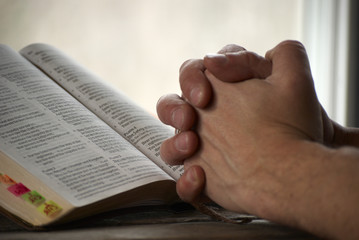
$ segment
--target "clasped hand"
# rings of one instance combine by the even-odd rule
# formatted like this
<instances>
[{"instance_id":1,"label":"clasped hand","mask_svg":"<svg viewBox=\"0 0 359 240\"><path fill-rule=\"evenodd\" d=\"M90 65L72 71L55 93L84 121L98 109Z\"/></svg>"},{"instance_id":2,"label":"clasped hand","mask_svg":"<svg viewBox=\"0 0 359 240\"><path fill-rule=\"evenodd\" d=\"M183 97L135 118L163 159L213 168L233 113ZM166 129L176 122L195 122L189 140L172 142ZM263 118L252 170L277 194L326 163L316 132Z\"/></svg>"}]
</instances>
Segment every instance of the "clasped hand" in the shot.
<instances>
[{"instance_id":1,"label":"clasped hand","mask_svg":"<svg viewBox=\"0 0 359 240\"><path fill-rule=\"evenodd\" d=\"M358 151L346 148L336 152L332 147L341 145L346 129L330 120L317 99L307 55L303 45L295 41L285 41L270 50L262 57L239 46L233 45L226 46L217 54L210 54L201 59L187 61L180 68L180 83L183 96L173 94L164 96L158 101L157 108L158 115L161 121L182 131L166 141L161 145L161 158L170 164L184 164L185 171L177 184L177 192L183 200L190 202L206 196L227 209L254 214L261 217L299 227L321 234L337 224L333 219L324 224L322 229L315 229L311 224L315 219L319 220L321 215L328 213L330 219L332 205L339 206L345 201L355 203L358 199L358 194L348 197L335 195L334 189L340 189L339 182L352 184L355 172L350 169L358 169ZM318 202L322 202L329 198L333 201L318 208L311 207ZM341 213L349 218L353 214L344 207ZM338 168L350 175L339 174ZM334 188L322 187L324 183ZM343 158L348 161L337 161Z\"/></svg>"}]
</instances>

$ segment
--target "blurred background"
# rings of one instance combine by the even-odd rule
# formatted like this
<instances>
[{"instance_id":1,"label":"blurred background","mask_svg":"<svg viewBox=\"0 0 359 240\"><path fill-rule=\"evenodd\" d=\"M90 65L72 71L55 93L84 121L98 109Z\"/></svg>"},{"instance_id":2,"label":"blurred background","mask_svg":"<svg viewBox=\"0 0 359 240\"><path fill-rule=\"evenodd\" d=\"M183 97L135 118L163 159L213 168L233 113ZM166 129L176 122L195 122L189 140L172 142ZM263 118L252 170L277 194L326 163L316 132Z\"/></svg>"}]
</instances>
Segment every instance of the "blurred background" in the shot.
<instances>
[{"instance_id":1,"label":"blurred background","mask_svg":"<svg viewBox=\"0 0 359 240\"><path fill-rule=\"evenodd\" d=\"M226 44L233 43L239 44L262 55L282 40L291 39L302 41L305 45L309 54L318 95L320 100L330 116L342 124L354 125L357 118L354 110L356 94L350 94L356 85L350 81L354 73L350 71L348 62L353 51L350 47L354 30L352 22L356 15L351 12L356 1L344 0L60 0L0 0L0 42L18 50L31 43L42 42L56 46L93 72L119 89L148 111L155 114L156 102L160 96L169 93L180 93L178 81L178 69L183 62L190 58L201 58L207 53L214 53Z\"/></svg>"}]
</instances>

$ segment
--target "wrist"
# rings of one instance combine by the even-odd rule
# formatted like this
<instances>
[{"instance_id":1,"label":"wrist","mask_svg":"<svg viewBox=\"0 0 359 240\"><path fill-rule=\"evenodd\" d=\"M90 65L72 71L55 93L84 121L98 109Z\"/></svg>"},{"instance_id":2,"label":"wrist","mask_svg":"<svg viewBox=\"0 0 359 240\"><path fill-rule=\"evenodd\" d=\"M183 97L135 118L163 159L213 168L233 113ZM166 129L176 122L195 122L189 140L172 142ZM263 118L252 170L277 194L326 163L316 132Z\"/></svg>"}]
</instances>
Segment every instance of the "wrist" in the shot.
<instances>
[{"instance_id":1,"label":"wrist","mask_svg":"<svg viewBox=\"0 0 359 240\"><path fill-rule=\"evenodd\" d=\"M333 146L335 147L346 146L350 146L359 147L359 129L357 128L344 127L334 122L333 121L334 132L335 132L333 140Z\"/></svg>"},{"instance_id":2,"label":"wrist","mask_svg":"<svg viewBox=\"0 0 359 240\"><path fill-rule=\"evenodd\" d=\"M359 201L359 194L353 192L354 187L359 184L359 177L356 175L359 170L359 151L354 147L329 148L319 143L307 141L297 141L288 145L287 157L291 163L292 167L288 169L283 180L282 188L279 195L277 194L276 204L272 210L272 220L291 225L308 231L320 236L333 238L340 236L344 237L347 234L354 234L353 224L358 214L357 202Z\"/></svg>"}]
</instances>

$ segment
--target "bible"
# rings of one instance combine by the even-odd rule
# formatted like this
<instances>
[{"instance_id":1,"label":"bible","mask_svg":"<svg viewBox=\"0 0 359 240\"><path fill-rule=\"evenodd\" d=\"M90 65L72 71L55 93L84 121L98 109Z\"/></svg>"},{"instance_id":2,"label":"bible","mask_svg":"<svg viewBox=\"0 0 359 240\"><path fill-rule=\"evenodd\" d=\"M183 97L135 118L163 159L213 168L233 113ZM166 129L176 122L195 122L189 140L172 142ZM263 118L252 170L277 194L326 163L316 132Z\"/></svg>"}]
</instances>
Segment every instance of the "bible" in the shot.
<instances>
[{"instance_id":1,"label":"bible","mask_svg":"<svg viewBox=\"0 0 359 240\"><path fill-rule=\"evenodd\" d=\"M117 208L155 204L167 204L178 200L175 189L175 182L183 172L183 166L170 166L161 160L159 151L162 141L172 136L174 132L172 128L163 124L151 114L139 107L127 97L78 64L71 58L54 47L46 44L31 44L17 52L4 45L0 45L0 207L1 211L30 226L41 227L59 224Z\"/></svg>"}]
</instances>

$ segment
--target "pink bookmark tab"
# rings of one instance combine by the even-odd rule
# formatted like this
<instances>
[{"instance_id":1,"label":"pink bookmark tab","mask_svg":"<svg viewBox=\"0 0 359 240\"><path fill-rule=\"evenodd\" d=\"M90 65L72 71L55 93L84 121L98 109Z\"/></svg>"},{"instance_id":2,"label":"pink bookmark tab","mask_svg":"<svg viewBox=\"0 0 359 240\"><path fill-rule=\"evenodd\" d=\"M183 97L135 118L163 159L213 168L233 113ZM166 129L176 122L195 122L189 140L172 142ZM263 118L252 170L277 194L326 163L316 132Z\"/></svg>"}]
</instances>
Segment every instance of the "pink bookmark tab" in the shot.
<instances>
[{"instance_id":1,"label":"pink bookmark tab","mask_svg":"<svg viewBox=\"0 0 359 240\"><path fill-rule=\"evenodd\" d=\"M15 184L7 188L7 190L17 197L22 195L28 192L30 192L30 189L29 189L21 183L16 183L18 184Z\"/></svg>"}]
</instances>

